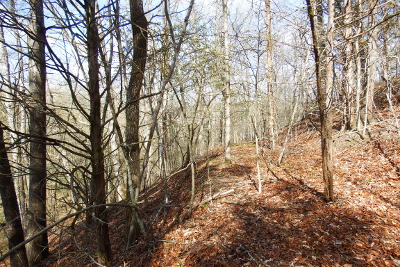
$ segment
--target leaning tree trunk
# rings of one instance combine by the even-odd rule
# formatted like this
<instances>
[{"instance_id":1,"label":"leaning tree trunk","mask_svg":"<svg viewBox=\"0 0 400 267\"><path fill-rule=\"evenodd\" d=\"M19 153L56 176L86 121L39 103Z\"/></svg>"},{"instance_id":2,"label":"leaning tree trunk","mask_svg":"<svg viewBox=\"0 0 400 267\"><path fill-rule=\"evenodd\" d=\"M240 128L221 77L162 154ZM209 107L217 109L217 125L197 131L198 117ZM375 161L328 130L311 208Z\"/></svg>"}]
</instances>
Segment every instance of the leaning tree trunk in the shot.
<instances>
[{"instance_id":1,"label":"leaning tree trunk","mask_svg":"<svg viewBox=\"0 0 400 267\"><path fill-rule=\"evenodd\" d=\"M17 197L15 190L14 183L4 141L3 129L0 127L0 193L4 215L7 224L6 231L6 235L9 242L8 246L10 250L17 245L24 241L24 236L20 214ZM11 267L24 267L29 266L28 260L25 248L23 245L22 247L13 252L10 256L10 261Z\"/></svg>"},{"instance_id":2,"label":"leaning tree trunk","mask_svg":"<svg viewBox=\"0 0 400 267\"><path fill-rule=\"evenodd\" d=\"M133 56L129 86L126 91L126 100L129 105L126 110L126 146L128 161L128 188L127 192L132 204L136 204L139 195L141 183L140 178L140 156L139 133L140 116L139 109L139 100L146 63L147 51L147 31L148 23L143 10L143 4L142 0L129 0L130 6L131 24L133 35ZM140 219L136 210L130 209L127 215L127 225L126 246L128 247L133 243L140 233Z\"/></svg>"},{"instance_id":3,"label":"leaning tree trunk","mask_svg":"<svg viewBox=\"0 0 400 267\"><path fill-rule=\"evenodd\" d=\"M31 236L42 229L46 226L46 144L45 140L46 134L46 117L45 113L46 105L46 77L45 54L45 33L43 7L43 0L30 0L31 10L31 16L30 29L32 37L28 39L29 63L29 92L31 96L29 104L30 132L31 136L30 149L29 184L29 204L28 225L27 234ZM27 248L28 258L32 266L37 264L49 255L47 233L45 232L28 244Z\"/></svg>"},{"instance_id":4,"label":"leaning tree trunk","mask_svg":"<svg viewBox=\"0 0 400 267\"><path fill-rule=\"evenodd\" d=\"M310 21L313 41L313 46L316 70L318 102L320 116L321 130L322 165L323 169L323 173L325 200L328 202L333 201L333 176L332 153L332 148L333 144L332 139L332 119L331 98L333 82L333 57L332 52L334 27L333 20L333 0L328 0L329 12L328 28L327 35L328 47L326 47L324 40L323 17L322 0L307 0L308 9L308 13ZM325 71L324 70L323 62L326 62ZM327 50L328 56L325 54L324 50Z\"/></svg>"},{"instance_id":5,"label":"leaning tree trunk","mask_svg":"<svg viewBox=\"0 0 400 267\"><path fill-rule=\"evenodd\" d=\"M98 58L100 41L96 22L95 11L96 0L86 0L85 3L86 10L87 44L89 75L89 81L88 85L90 106L90 118L89 116L90 130L91 158L92 172L91 182L93 186L93 205L105 204L106 200L106 190L104 164L104 153L102 141L101 108L101 98L99 84L99 65ZM111 250L109 236L109 232L107 220L106 206L95 208L94 212L96 219L96 233L98 249L98 261L101 265L107 263L111 257Z\"/></svg>"}]
</instances>

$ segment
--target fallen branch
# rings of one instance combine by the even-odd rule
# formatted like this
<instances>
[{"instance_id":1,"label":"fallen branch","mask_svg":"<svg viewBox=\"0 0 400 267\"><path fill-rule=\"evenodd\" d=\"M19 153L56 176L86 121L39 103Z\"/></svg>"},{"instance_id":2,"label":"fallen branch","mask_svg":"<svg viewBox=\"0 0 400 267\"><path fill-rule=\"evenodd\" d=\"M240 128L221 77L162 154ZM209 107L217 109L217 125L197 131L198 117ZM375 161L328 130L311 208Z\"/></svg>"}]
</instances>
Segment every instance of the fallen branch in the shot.
<instances>
[{"instance_id":1,"label":"fallen branch","mask_svg":"<svg viewBox=\"0 0 400 267\"><path fill-rule=\"evenodd\" d=\"M208 198L199 203L196 207L196 208L202 205L218 198L221 198L226 196L235 191L233 190L235 189L230 189L230 190L223 192L219 192Z\"/></svg>"}]
</instances>

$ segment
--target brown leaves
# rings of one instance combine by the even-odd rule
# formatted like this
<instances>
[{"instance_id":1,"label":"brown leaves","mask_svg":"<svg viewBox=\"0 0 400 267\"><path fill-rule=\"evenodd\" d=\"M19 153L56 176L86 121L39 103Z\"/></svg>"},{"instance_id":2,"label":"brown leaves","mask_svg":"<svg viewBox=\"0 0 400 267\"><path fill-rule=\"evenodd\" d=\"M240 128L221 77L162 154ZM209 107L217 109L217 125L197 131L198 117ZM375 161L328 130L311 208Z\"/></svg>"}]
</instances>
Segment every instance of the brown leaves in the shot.
<instances>
[{"instance_id":1,"label":"brown leaves","mask_svg":"<svg viewBox=\"0 0 400 267\"><path fill-rule=\"evenodd\" d=\"M400 179L397 171L400 164L400 143L397 134L374 135L376 140L349 142L340 145L343 150L335 152L335 168L334 189L337 199L334 203L326 204L320 196L323 191L319 139L318 133L299 127L288 148L289 153L279 167L268 162L275 162L280 151L263 150L265 156L261 164L263 194L258 194L256 188L257 177L255 147L251 145L232 147L232 152L234 164L226 165L221 154L222 149L214 151L211 166L210 179L206 180L205 157L198 162L198 175L196 204L201 204L189 219L184 218L191 184L182 174L171 178L168 189L171 203L163 207L163 184L154 187L142 197L149 201L142 207L152 220L144 223L152 235L151 241L140 240L128 251L121 250L123 237L122 232L123 214L115 211L111 225L114 259L110 266L186 266L396 266L400 266ZM232 193L210 200L210 196L232 190ZM68 258L60 267L72 262L74 258L64 254L58 254ZM84 266L81 261L75 266ZM86 266L94 265L89 262Z\"/></svg>"}]
</instances>

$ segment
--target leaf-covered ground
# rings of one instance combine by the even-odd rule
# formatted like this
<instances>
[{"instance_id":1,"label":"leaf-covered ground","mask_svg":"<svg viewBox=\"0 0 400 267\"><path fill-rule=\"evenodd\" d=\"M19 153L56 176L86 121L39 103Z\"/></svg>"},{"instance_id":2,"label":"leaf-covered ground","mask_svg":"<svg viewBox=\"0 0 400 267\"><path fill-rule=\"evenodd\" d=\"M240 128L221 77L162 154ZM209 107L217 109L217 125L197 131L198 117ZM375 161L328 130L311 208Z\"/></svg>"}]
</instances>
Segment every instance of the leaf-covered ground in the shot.
<instances>
[{"instance_id":1,"label":"leaf-covered ground","mask_svg":"<svg viewBox=\"0 0 400 267\"><path fill-rule=\"evenodd\" d=\"M262 193L258 193L258 187L255 145L250 143L232 146L233 164L225 164L221 148L211 151L208 157L204 156L197 162L196 200L194 213L189 217L190 177L182 172L168 179L169 204L164 203L164 182L157 184L143 196L141 207L147 215L144 221L148 233L126 251L124 245L124 208L110 208L110 226L113 260L108 266L308 266L400 266L400 158L399 133L390 127L396 123L393 119L379 122L369 129L369 138L363 139L357 133L335 132L334 164L335 168L334 187L337 201L326 204L323 199L319 134L306 119L293 129L286 156L280 166L275 166L281 147L272 150L264 146L260 158L260 171L262 182ZM51 242L52 255L43 266L95 266L95 236L81 224L73 230L67 228L53 232Z\"/></svg>"},{"instance_id":2,"label":"leaf-covered ground","mask_svg":"<svg viewBox=\"0 0 400 267\"><path fill-rule=\"evenodd\" d=\"M262 148L263 155L260 159L262 194L258 193L255 145L250 143L232 146L233 164L224 163L222 150L218 149L209 153L209 166L205 156L197 163L196 208L192 216L188 216L188 205L190 197L190 178L181 173L168 180L169 203L165 206L163 183L157 184L144 195L141 207L148 214L145 223L148 233L147 238L142 238L126 251L123 236L125 219L123 209L115 208L110 209L110 224L113 259L109 266L400 266L400 163L399 134L387 128L393 120L378 124L370 129L371 137L364 140L354 133L335 132L335 173L334 182L336 198L335 203L324 203L319 138L306 121L294 128L285 158L280 166L275 165L281 146L272 151L266 147ZM95 258L95 237L81 226L75 229L74 239L70 228L61 232L51 240L52 256L44 266L97 266L90 257Z\"/></svg>"}]
</instances>

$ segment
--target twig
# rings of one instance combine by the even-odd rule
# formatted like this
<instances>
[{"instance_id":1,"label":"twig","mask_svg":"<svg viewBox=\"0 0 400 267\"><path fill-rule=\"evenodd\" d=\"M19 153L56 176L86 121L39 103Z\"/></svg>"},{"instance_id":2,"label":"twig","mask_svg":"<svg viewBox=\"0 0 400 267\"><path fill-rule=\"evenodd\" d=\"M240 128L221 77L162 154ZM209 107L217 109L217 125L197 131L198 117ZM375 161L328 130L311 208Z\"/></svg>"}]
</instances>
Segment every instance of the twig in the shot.
<instances>
[{"instance_id":1,"label":"twig","mask_svg":"<svg viewBox=\"0 0 400 267\"><path fill-rule=\"evenodd\" d=\"M191 162L190 162L183 168L182 168L175 172L171 174L166 178L167 180L168 181L177 174L182 172L186 170L191 166Z\"/></svg>"},{"instance_id":2,"label":"twig","mask_svg":"<svg viewBox=\"0 0 400 267\"><path fill-rule=\"evenodd\" d=\"M99 263L91 256L89 254L85 252L86 256L87 256L97 265L103 267L108 267Z\"/></svg>"},{"instance_id":3,"label":"twig","mask_svg":"<svg viewBox=\"0 0 400 267\"><path fill-rule=\"evenodd\" d=\"M196 205L196 209L200 206L213 200L217 198L221 198L226 196L231 193L234 192L234 189L231 189L227 191L220 193L222 192L219 192L208 198L202 201L198 204Z\"/></svg>"},{"instance_id":4,"label":"twig","mask_svg":"<svg viewBox=\"0 0 400 267\"><path fill-rule=\"evenodd\" d=\"M256 260L247 249L243 247L243 245L238 246L242 249L249 255L250 259L258 264L262 264L260 265L271 267L271 266L262 262Z\"/></svg>"}]
</instances>

